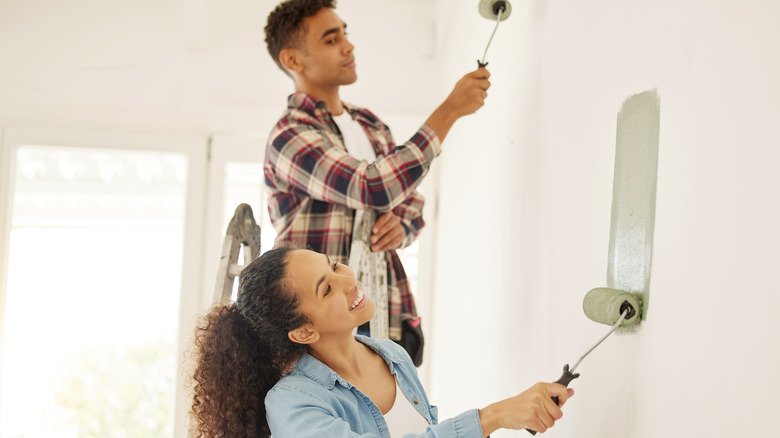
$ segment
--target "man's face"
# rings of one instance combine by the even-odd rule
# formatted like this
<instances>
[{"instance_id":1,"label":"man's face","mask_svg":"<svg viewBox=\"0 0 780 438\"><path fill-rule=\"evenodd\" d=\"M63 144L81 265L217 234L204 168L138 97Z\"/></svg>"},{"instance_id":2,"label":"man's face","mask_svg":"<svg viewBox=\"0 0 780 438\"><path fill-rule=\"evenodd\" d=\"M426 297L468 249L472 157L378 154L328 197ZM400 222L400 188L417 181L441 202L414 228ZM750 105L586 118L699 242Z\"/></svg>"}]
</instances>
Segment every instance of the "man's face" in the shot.
<instances>
[{"instance_id":1,"label":"man's face","mask_svg":"<svg viewBox=\"0 0 780 438\"><path fill-rule=\"evenodd\" d=\"M332 9L326 7L317 12L314 16L306 17L303 22L306 32L301 49L303 69L301 76L312 85L324 87L346 85L354 83L357 79L356 67L353 54L354 46L347 40L346 25L336 14Z\"/></svg>"}]
</instances>

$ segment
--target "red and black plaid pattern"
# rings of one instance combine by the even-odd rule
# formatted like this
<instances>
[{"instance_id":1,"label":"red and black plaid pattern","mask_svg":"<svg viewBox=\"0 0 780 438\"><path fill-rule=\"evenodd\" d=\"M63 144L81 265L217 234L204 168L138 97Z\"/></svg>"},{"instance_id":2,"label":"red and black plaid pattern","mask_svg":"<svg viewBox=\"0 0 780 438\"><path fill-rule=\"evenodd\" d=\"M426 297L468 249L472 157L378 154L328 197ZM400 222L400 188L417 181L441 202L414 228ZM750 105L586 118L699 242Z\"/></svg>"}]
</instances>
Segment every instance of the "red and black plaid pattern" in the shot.
<instances>
[{"instance_id":1,"label":"red and black plaid pattern","mask_svg":"<svg viewBox=\"0 0 780 438\"><path fill-rule=\"evenodd\" d=\"M391 210L400 218L405 231L404 248L413 242L424 225L422 214L424 198L415 190L429 170L432 161L440 152L440 142L432 130L424 124L406 144L396 145L388 127L368 110L344 104L346 109L363 128L377 156L376 162L370 163L353 158L347 151L340 132L324 102L316 102L305 94L297 93L289 96L287 109L270 134L264 164L264 175L271 221L278 234L276 242L294 242L305 243L317 252L328 254L332 260L344 263L348 262L355 209L376 209L380 214ZM400 340L400 314L417 314L405 272L396 251L387 251L390 338Z\"/></svg>"}]
</instances>

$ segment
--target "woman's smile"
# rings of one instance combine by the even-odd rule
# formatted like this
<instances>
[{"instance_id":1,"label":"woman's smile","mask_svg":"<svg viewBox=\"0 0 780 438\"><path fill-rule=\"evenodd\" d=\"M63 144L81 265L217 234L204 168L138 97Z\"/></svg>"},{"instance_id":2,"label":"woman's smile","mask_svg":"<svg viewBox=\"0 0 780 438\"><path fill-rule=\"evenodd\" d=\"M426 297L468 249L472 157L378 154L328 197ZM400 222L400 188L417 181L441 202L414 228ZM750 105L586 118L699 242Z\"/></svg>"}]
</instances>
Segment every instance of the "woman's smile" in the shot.
<instances>
[{"instance_id":1,"label":"woman's smile","mask_svg":"<svg viewBox=\"0 0 780 438\"><path fill-rule=\"evenodd\" d=\"M353 299L352 300L350 307L350 311L355 310L362 308L365 304L365 297L362 290L358 285L357 287L357 291Z\"/></svg>"}]
</instances>

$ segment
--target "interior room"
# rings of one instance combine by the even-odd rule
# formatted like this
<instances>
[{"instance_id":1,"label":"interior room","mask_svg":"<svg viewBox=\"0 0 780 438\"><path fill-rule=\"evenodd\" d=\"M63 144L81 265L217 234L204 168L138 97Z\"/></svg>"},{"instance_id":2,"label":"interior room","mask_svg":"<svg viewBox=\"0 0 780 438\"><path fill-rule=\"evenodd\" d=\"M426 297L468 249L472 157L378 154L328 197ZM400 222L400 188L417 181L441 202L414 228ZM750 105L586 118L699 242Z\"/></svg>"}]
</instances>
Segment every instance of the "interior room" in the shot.
<instances>
[{"instance_id":1,"label":"interior room","mask_svg":"<svg viewBox=\"0 0 780 438\"><path fill-rule=\"evenodd\" d=\"M779 312L780 220L780 103L780 3L769 0L511 0L512 14L498 26L478 13L478 0L339 0L336 8L355 47L358 82L342 88L342 100L373 110L390 126L399 144L414 133L466 72L484 57L492 77L485 106L454 124L420 190L426 199L425 227L417 243L400 253L412 281L426 343L420 377L441 419L514 395L538 381L554 381L610 328L585 316L582 301L588 290L607 285L619 111L628 97L648 91L657 93L660 110L652 256L646 316L636 331L610 336L582 362L563 416L545 437L692 437L769 436L774 432L780 382L772 376L780 357L780 333L774 312ZM262 164L268 135L294 86L269 57L262 30L276 0L118 0L108 1L0 0L0 438L109 436L188 437L189 393L185 364L196 319L212 305L225 228L238 204L249 203L262 230L261 251L271 248L274 236L264 198ZM526 431L498 431L493 437L524 436Z\"/></svg>"}]
</instances>

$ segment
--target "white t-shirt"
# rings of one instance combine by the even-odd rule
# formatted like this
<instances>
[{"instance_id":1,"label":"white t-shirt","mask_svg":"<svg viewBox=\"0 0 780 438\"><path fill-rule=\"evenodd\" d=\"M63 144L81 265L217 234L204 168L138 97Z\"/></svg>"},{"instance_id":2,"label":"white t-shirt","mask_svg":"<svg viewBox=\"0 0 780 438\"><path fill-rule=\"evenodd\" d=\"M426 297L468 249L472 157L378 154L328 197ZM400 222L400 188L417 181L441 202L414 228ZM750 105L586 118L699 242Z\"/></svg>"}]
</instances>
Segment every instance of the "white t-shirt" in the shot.
<instances>
[{"instance_id":1,"label":"white t-shirt","mask_svg":"<svg viewBox=\"0 0 780 438\"><path fill-rule=\"evenodd\" d=\"M392 408L384 416L391 438L401 437L406 434L420 434L424 432L429 424L423 415L419 413L405 396L400 388L396 378L396 397Z\"/></svg>"},{"instance_id":2,"label":"white t-shirt","mask_svg":"<svg viewBox=\"0 0 780 438\"><path fill-rule=\"evenodd\" d=\"M334 114L333 118L340 130L344 139L345 145L349 154L358 159L372 164L376 159L376 155L367 135L360 124L352 118L345 109L340 116L335 116Z\"/></svg>"}]
</instances>

